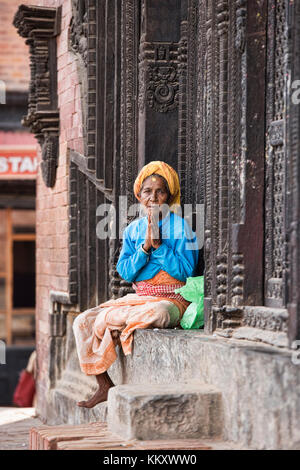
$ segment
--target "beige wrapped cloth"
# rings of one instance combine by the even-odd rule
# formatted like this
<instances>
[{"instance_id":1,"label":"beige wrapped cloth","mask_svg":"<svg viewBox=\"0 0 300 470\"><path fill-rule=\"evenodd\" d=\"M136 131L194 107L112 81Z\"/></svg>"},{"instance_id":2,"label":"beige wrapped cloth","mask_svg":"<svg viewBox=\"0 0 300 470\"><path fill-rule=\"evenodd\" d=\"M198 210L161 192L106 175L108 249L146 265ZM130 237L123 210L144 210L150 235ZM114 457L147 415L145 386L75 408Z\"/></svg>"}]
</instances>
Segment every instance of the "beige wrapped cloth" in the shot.
<instances>
[{"instance_id":1,"label":"beige wrapped cloth","mask_svg":"<svg viewBox=\"0 0 300 470\"><path fill-rule=\"evenodd\" d=\"M75 319L73 327L81 370L88 375L97 375L106 371L117 358L116 345L120 344L125 355L131 354L133 333L136 329L147 328L169 328L177 326L188 304L185 300L181 302L177 299L160 296L144 295L138 295L132 293L115 300L110 300L84 312ZM147 282L158 286L176 283L178 287L185 284L177 280L162 271L153 278Z\"/></svg>"}]
</instances>

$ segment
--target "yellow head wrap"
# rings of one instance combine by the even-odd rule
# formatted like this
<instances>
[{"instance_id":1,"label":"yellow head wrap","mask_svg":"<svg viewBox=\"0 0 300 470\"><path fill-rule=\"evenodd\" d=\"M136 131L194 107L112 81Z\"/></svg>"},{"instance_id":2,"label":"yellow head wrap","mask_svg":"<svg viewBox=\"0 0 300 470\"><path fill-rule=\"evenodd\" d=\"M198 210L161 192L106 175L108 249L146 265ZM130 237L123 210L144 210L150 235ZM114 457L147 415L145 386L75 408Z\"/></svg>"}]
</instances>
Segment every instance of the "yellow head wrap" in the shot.
<instances>
[{"instance_id":1,"label":"yellow head wrap","mask_svg":"<svg viewBox=\"0 0 300 470\"><path fill-rule=\"evenodd\" d=\"M139 173L135 181L134 186L134 192L136 199L140 200L138 195L143 183L146 178L153 174L157 174L165 178L168 184L169 189L171 197L169 202L170 210L176 211L176 206L180 204L180 191L179 178L177 173L171 166L164 162L160 161L152 161L143 167ZM174 207L172 210L172 205Z\"/></svg>"}]
</instances>

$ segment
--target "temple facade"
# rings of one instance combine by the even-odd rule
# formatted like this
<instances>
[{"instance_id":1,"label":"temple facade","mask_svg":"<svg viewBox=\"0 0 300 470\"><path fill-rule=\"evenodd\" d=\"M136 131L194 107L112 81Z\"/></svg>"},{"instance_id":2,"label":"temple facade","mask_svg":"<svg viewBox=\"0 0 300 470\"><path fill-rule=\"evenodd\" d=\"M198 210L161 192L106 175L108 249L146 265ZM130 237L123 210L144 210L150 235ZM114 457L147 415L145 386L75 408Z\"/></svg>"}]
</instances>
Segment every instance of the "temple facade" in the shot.
<instances>
[{"instance_id":1,"label":"temple facade","mask_svg":"<svg viewBox=\"0 0 300 470\"><path fill-rule=\"evenodd\" d=\"M132 291L131 285L118 277L116 266L122 240L122 228L135 217L134 211L124 211L123 200L130 206L135 203L133 184L140 167L153 160L164 160L178 170L182 191L182 206L198 234L201 253L198 272L205 275L205 331L145 331L135 333L135 347L132 357L119 356L111 372L115 384L164 383L198 380L218 387L223 398L224 438L254 448L291 448L300 442L299 406L300 372L297 348L300 344L300 226L299 202L300 98L300 0L247 0L43 0L31 5L21 5L15 15L14 25L29 47L31 76L28 111L25 122L37 138L39 146L39 172L37 180L37 262L36 266L37 286L38 413L48 423L81 423L105 418L105 403L92 410L78 409L75 403L95 387L95 382L80 372L71 323L77 314L112 297L117 298ZM97 226L105 214L103 207L116 213L114 230L105 238L97 235Z\"/></svg>"}]
</instances>

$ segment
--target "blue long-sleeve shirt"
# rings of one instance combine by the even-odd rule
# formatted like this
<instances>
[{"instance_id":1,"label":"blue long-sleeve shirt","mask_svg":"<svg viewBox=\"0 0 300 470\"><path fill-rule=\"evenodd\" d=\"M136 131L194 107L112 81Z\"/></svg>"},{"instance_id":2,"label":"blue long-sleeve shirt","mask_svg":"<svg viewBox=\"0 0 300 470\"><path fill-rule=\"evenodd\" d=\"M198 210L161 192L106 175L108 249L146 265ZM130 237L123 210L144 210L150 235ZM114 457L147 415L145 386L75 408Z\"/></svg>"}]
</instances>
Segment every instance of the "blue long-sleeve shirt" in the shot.
<instances>
[{"instance_id":1,"label":"blue long-sleeve shirt","mask_svg":"<svg viewBox=\"0 0 300 470\"><path fill-rule=\"evenodd\" d=\"M199 253L197 239L195 234L191 229L188 223L181 217L173 212L169 212L167 216L158 222L162 243L157 249L151 248L148 255L143 252L141 248L145 241L148 222L147 217L139 218L128 225L124 231L123 236L123 245L116 268L121 277L128 282L138 281L150 279L156 275L160 270L164 270L173 277L184 282L187 277L191 277L195 274Z\"/></svg>"}]
</instances>

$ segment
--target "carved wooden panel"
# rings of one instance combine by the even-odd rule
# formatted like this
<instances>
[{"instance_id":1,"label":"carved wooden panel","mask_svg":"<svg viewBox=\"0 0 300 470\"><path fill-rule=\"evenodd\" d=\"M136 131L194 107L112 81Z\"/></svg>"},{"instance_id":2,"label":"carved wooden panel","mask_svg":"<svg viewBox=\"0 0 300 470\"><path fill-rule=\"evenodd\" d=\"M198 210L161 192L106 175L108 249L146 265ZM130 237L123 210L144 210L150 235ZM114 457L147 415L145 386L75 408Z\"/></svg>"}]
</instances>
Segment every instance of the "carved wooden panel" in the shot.
<instances>
[{"instance_id":1,"label":"carved wooden panel","mask_svg":"<svg viewBox=\"0 0 300 470\"><path fill-rule=\"evenodd\" d=\"M118 213L119 194L128 196L128 204L136 202L133 196L133 183L139 168L150 160L161 158L175 166L179 171L182 189L182 203L205 203L205 275L206 283L205 310L207 331L241 325L244 305L263 305L263 210L265 131L263 124L265 117L265 88L267 21L267 2L261 2L254 7L244 0L234 2L195 0L160 3L156 0L98 1L88 0L87 68L89 72L88 103L90 120L87 125L87 157L72 154L71 159L83 175L82 184L85 189L81 197L96 207L100 201L112 201ZM107 246L107 255L100 261L105 270L93 269L86 282L89 300L93 291L100 297L107 295L120 296L130 291L130 285L121 281L115 269L120 247L120 240L111 240ZM98 262L101 256L101 244L92 240L92 212L87 210L86 233L82 243L95 249ZM272 123L269 134L271 147L277 149L281 144L278 126ZM280 260L280 230L271 235L277 248L276 255ZM275 169L277 187L281 186L280 151ZM280 213L281 200L276 198L275 213ZM93 263L87 247L84 262ZM78 2L78 16L83 9ZM282 84L278 78L278 90Z\"/></svg>"},{"instance_id":2,"label":"carved wooden panel","mask_svg":"<svg viewBox=\"0 0 300 470\"><path fill-rule=\"evenodd\" d=\"M205 184L205 314L207 331L212 331L216 328L232 328L241 324L244 305L258 305L262 302L263 284L263 187L264 125L265 79L266 7L266 1L254 5L250 2L240 0L235 2L223 1L199 1L198 32L198 105L197 114L199 118L197 139L199 151L204 156Z\"/></svg>"},{"instance_id":3,"label":"carved wooden panel","mask_svg":"<svg viewBox=\"0 0 300 470\"><path fill-rule=\"evenodd\" d=\"M267 55L268 59L267 70L267 79L268 83L266 117L267 140L266 145L266 210L265 243L266 248L265 257L265 305L273 307L280 307L285 305L284 285L285 279L285 262L286 258L285 247L285 217L286 169L285 125L286 113L285 92L287 68L286 60L287 54L287 0L274 0L268 3L268 44Z\"/></svg>"},{"instance_id":4,"label":"carved wooden panel","mask_svg":"<svg viewBox=\"0 0 300 470\"><path fill-rule=\"evenodd\" d=\"M56 36L60 33L61 8L42 8L34 6L20 5L14 19L14 25L21 36L27 39L25 43L29 45L30 55L30 61L31 77L29 93L28 113L23 122L35 135L42 149L42 158L41 167L43 179L47 187L53 187L55 183L57 163L59 151L59 117L57 93L57 69L56 46Z\"/></svg>"},{"instance_id":5,"label":"carved wooden panel","mask_svg":"<svg viewBox=\"0 0 300 470\"><path fill-rule=\"evenodd\" d=\"M88 14L89 10L91 7L87 0L72 0L72 7L73 14L71 19L70 30L70 36L72 48L76 53L80 54L80 55L86 67L88 63L88 34L89 20L90 18Z\"/></svg>"},{"instance_id":6,"label":"carved wooden panel","mask_svg":"<svg viewBox=\"0 0 300 470\"><path fill-rule=\"evenodd\" d=\"M288 31L287 80L287 122L286 143L287 149L286 156L287 160L286 169L286 231L287 253L285 295L289 315L288 320L288 334L290 342L300 339L300 292L299 288L300 276L300 208L299 204L300 178L300 123L299 90L300 63L300 58L299 54L300 46L300 1L296 0L293 2L289 2L288 9L289 31Z\"/></svg>"},{"instance_id":7,"label":"carved wooden panel","mask_svg":"<svg viewBox=\"0 0 300 470\"><path fill-rule=\"evenodd\" d=\"M128 207L137 202L133 194L133 184L140 167L152 159L163 159L179 169L183 191L182 203L203 203L204 190L203 186L204 178L202 157L196 150L196 136L194 129L196 110L195 98L197 79L196 75L197 63L196 43L197 17L197 1L167 0L162 4L156 0L100 0L74 1L71 28L72 48L85 64L87 77L86 156L71 152L71 172L77 183L77 194L73 198L70 222L73 228L77 222L77 239L71 241L70 271L73 289L77 278L78 302L82 308L108 296L117 297L132 291L131 284L121 280L115 268L121 247L120 238L103 241L93 239L96 220L92 213L103 202L111 202L119 215L119 195L127 196ZM117 234L119 234L119 221L117 216ZM133 218L128 215L127 224Z\"/></svg>"}]
</instances>

